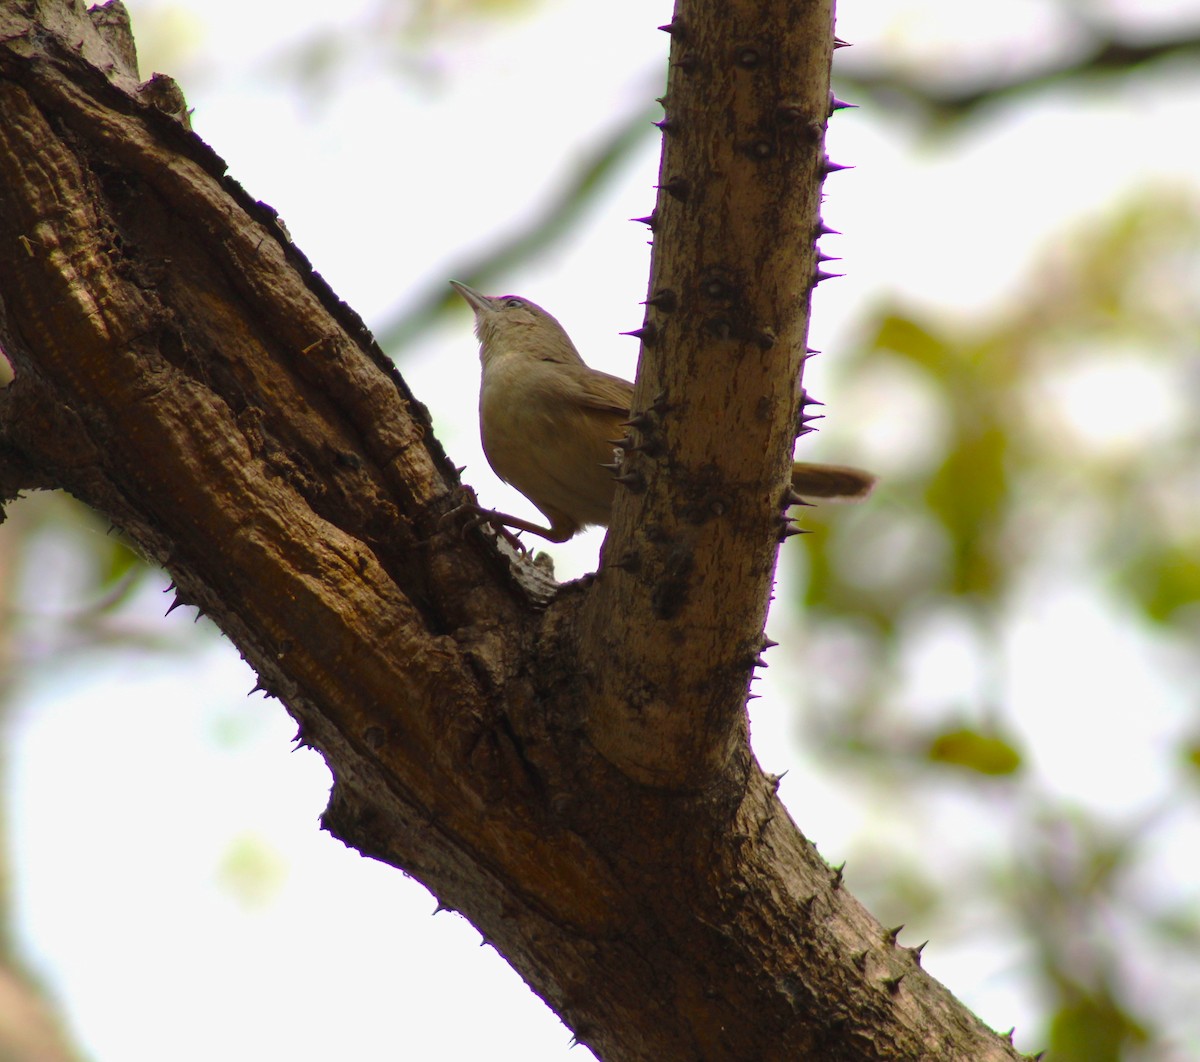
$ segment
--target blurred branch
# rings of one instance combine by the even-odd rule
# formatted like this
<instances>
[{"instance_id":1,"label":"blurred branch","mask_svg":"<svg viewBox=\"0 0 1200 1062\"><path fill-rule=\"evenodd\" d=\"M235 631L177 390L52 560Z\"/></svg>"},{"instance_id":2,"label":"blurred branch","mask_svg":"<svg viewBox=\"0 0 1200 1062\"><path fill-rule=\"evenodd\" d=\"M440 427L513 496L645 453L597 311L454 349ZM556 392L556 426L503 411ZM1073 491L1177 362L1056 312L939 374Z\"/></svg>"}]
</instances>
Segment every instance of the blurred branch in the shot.
<instances>
[{"instance_id":1,"label":"blurred branch","mask_svg":"<svg viewBox=\"0 0 1200 1062\"><path fill-rule=\"evenodd\" d=\"M1079 50L1054 65L953 85L937 85L930 80L880 68L874 70L864 64L859 70L844 64L834 74L838 96L866 96L883 108L907 112L923 122L946 125L963 121L988 105L1086 78L1131 73L1149 63L1178 57L1194 59L1200 55L1200 27L1155 39L1088 27L1082 31Z\"/></svg>"},{"instance_id":2,"label":"blurred branch","mask_svg":"<svg viewBox=\"0 0 1200 1062\"><path fill-rule=\"evenodd\" d=\"M581 161L543 212L531 220L528 225L452 270L453 277L473 286L486 289L492 280L507 273L569 234L585 210L605 187L636 146L653 131L652 120L660 108L656 105L652 108L640 108L629 115ZM409 306L376 330L378 343L394 357L399 349L411 342L440 319L458 299L447 285L450 274L434 278Z\"/></svg>"}]
</instances>

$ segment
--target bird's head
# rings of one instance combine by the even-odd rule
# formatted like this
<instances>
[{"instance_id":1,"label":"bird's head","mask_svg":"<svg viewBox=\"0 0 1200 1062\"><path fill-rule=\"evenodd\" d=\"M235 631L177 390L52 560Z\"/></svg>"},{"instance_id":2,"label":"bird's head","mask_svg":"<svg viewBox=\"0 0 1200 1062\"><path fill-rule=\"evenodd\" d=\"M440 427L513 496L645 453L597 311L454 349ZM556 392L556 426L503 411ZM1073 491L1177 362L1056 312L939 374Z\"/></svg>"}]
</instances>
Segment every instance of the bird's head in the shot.
<instances>
[{"instance_id":1,"label":"bird's head","mask_svg":"<svg viewBox=\"0 0 1200 1062\"><path fill-rule=\"evenodd\" d=\"M573 343L556 318L528 299L515 295L487 296L457 281L450 281L451 286L460 294L472 309L475 319L475 332L481 343L481 357L485 365L495 357L514 352L548 361L582 363L581 359Z\"/></svg>"}]
</instances>

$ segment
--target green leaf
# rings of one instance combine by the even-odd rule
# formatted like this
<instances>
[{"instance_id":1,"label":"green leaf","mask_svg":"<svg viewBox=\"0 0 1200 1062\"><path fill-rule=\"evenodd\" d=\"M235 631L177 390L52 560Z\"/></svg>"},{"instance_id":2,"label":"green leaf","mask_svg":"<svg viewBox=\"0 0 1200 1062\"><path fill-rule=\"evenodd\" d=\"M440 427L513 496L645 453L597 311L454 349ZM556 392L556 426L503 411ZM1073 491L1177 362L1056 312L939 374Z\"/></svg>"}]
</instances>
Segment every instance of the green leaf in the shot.
<instances>
[{"instance_id":1,"label":"green leaf","mask_svg":"<svg viewBox=\"0 0 1200 1062\"><path fill-rule=\"evenodd\" d=\"M1148 618L1157 623L1170 623L1181 608L1200 602L1200 542L1187 549L1175 546L1143 554L1126 574L1125 583Z\"/></svg>"},{"instance_id":2,"label":"green leaf","mask_svg":"<svg viewBox=\"0 0 1200 1062\"><path fill-rule=\"evenodd\" d=\"M1050 1056L1061 1062L1118 1062L1127 1057L1123 1049L1135 1043L1145 1043L1148 1031L1104 992L1098 996L1081 998L1067 1004L1056 1013L1051 1024L1051 1037Z\"/></svg>"},{"instance_id":3,"label":"green leaf","mask_svg":"<svg viewBox=\"0 0 1200 1062\"><path fill-rule=\"evenodd\" d=\"M1021 756L1013 745L999 737L966 728L960 728L939 734L931 743L928 754L930 760L964 768L989 776L1011 775L1021 767Z\"/></svg>"},{"instance_id":4,"label":"green leaf","mask_svg":"<svg viewBox=\"0 0 1200 1062\"><path fill-rule=\"evenodd\" d=\"M927 485L926 500L931 511L948 531L954 549L953 592L988 596L998 591L1004 580L1004 558L998 555L995 531L1002 521L1008 490L1004 461L1007 449L1006 433L996 425L962 423L942 466Z\"/></svg>"},{"instance_id":5,"label":"green leaf","mask_svg":"<svg viewBox=\"0 0 1200 1062\"><path fill-rule=\"evenodd\" d=\"M871 345L875 348L893 352L925 368L935 375L941 375L955 359L948 344L913 319L893 314L883 318Z\"/></svg>"},{"instance_id":6,"label":"green leaf","mask_svg":"<svg viewBox=\"0 0 1200 1062\"><path fill-rule=\"evenodd\" d=\"M99 572L102 586L109 587L119 582L136 568L142 565L141 557L119 540L112 540Z\"/></svg>"}]
</instances>

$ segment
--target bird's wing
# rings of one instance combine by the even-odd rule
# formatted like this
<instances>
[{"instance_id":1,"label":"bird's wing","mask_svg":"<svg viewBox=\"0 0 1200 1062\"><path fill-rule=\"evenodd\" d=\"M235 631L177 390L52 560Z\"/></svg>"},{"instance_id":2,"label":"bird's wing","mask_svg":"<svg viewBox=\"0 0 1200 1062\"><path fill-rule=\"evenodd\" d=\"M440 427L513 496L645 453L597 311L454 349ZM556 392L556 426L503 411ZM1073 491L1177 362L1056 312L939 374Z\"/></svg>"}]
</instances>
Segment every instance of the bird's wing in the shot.
<instances>
[{"instance_id":1,"label":"bird's wing","mask_svg":"<svg viewBox=\"0 0 1200 1062\"><path fill-rule=\"evenodd\" d=\"M579 386L578 400L584 406L595 410L617 414L624 418L629 417L633 388L633 384L621 378L581 366L581 371L577 378Z\"/></svg>"}]
</instances>

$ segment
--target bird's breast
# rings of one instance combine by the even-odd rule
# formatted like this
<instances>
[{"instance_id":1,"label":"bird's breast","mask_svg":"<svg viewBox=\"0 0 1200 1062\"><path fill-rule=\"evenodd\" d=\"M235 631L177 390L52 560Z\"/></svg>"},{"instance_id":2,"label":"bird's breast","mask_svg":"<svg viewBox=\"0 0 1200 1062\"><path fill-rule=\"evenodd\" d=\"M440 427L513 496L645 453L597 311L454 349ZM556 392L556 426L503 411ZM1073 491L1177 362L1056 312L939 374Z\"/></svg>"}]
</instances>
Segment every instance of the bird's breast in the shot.
<instances>
[{"instance_id":1,"label":"bird's breast","mask_svg":"<svg viewBox=\"0 0 1200 1062\"><path fill-rule=\"evenodd\" d=\"M528 359L503 359L486 367L480 394L481 437L486 457L498 476L518 489L548 516L563 513L580 524L608 524L614 488L612 473L600 466L613 460L612 439L619 435L618 417L597 412L572 399L573 376L559 364Z\"/></svg>"}]
</instances>

